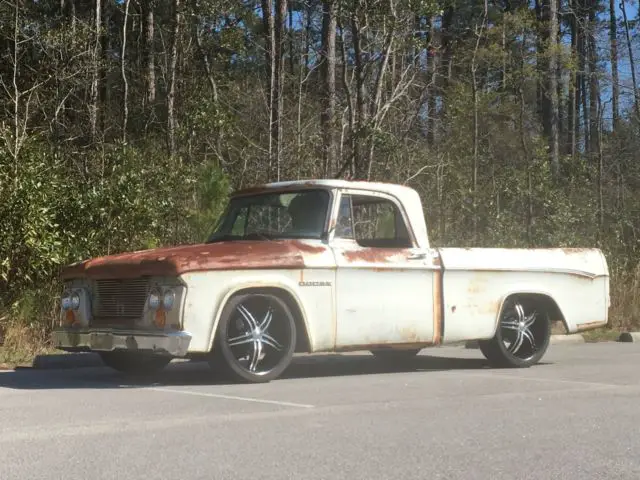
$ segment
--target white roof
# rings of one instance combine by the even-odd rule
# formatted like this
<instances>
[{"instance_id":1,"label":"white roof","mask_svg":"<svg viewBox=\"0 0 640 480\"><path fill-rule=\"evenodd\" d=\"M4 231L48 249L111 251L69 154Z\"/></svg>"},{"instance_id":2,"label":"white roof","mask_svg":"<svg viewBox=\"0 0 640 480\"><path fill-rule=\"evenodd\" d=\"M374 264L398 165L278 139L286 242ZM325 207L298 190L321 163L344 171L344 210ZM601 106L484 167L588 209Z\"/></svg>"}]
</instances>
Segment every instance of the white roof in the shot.
<instances>
[{"instance_id":1,"label":"white roof","mask_svg":"<svg viewBox=\"0 0 640 480\"><path fill-rule=\"evenodd\" d=\"M398 184L380 182L354 181L331 179L311 179L309 180L301 180L277 182L254 186L237 191L234 195L262 192L272 190L306 188L314 188L361 189L385 193L396 197L404 206L419 246L423 248L429 248L426 225L421 200L416 190L410 187Z\"/></svg>"}]
</instances>

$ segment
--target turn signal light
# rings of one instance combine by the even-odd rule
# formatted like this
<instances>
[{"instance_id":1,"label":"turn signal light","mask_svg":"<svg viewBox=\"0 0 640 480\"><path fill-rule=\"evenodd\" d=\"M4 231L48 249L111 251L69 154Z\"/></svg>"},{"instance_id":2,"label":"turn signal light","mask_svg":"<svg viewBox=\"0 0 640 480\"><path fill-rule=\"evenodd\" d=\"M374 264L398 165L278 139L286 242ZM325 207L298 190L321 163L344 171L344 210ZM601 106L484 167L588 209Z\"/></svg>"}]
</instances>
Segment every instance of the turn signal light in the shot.
<instances>
[{"instance_id":1,"label":"turn signal light","mask_svg":"<svg viewBox=\"0 0 640 480\"><path fill-rule=\"evenodd\" d=\"M76 321L74 311L72 310L66 310L65 313L65 321L66 325L73 325L75 322Z\"/></svg>"},{"instance_id":2,"label":"turn signal light","mask_svg":"<svg viewBox=\"0 0 640 480\"><path fill-rule=\"evenodd\" d=\"M164 310L163 309L159 309L155 311L154 324L155 322L156 327L160 328L164 328L166 323L166 314Z\"/></svg>"}]
</instances>

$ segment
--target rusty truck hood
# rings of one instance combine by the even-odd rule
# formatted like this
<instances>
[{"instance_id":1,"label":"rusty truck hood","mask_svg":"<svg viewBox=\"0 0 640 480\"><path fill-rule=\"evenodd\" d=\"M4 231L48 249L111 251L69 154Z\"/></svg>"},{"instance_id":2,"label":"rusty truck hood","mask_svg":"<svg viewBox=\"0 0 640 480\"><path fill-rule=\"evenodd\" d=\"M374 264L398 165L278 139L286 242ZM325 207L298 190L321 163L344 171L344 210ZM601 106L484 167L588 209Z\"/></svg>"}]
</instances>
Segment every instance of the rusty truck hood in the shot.
<instances>
[{"instance_id":1,"label":"rusty truck hood","mask_svg":"<svg viewBox=\"0 0 640 480\"><path fill-rule=\"evenodd\" d=\"M327 248L323 245L307 243L299 240L278 240L276 241L239 241L189 245L154 249L111 255L88 260L65 267L61 273L62 279L83 278L128 278L144 276L177 276L188 272L225 269L290 268L295 269L305 267L304 256L321 253Z\"/></svg>"}]
</instances>

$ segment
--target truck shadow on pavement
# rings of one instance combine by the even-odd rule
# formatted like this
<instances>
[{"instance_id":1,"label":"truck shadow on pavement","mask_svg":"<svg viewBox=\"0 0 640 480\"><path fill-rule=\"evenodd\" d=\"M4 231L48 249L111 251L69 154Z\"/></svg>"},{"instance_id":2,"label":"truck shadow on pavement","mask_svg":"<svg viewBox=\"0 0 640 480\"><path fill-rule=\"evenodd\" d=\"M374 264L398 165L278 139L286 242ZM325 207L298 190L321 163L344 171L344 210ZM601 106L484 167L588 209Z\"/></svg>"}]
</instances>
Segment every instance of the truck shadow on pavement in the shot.
<instances>
[{"instance_id":1,"label":"truck shadow on pavement","mask_svg":"<svg viewBox=\"0 0 640 480\"><path fill-rule=\"evenodd\" d=\"M51 369L23 368L0 373L0 388L27 390L70 389L111 389L156 386L225 385L235 384L204 361L175 361L157 373L142 377L122 374L105 367L90 366L81 368ZM491 369L484 358L468 358L420 355L409 360L392 362L378 359L368 354L317 354L295 357L287 370L277 379L273 381L310 379L314 378L408 373L417 374L434 371Z\"/></svg>"}]
</instances>

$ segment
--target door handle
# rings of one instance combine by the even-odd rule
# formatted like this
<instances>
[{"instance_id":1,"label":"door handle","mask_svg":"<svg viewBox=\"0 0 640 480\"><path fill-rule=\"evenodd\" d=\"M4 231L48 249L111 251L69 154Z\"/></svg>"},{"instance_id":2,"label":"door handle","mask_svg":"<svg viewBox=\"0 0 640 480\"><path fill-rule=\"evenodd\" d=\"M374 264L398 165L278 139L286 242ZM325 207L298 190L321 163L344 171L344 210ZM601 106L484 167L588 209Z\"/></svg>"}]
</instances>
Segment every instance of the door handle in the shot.
<instances>
[{"instance_id":1,"label":"door handle","mask_svg":"<svg viewBox=\"0 0 640 480\"><path fill-rule=\"evenodd\" d=\"M425 252L414 252L410 254L409 253L408 259L412 260L417 259L425 259L426 257L427 256Z\"/></svg>"}]
</instances>

